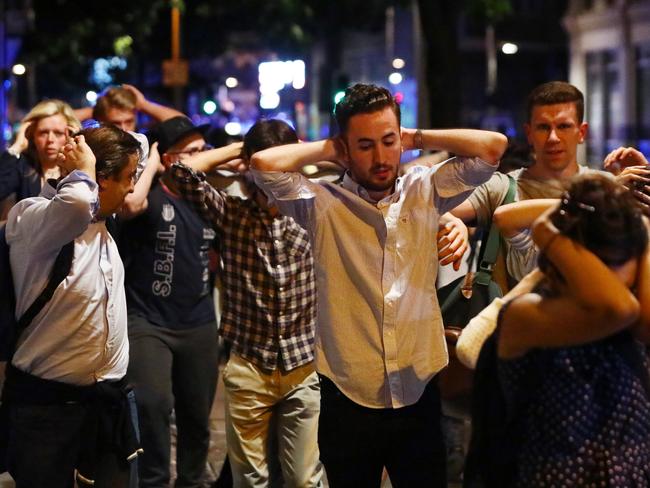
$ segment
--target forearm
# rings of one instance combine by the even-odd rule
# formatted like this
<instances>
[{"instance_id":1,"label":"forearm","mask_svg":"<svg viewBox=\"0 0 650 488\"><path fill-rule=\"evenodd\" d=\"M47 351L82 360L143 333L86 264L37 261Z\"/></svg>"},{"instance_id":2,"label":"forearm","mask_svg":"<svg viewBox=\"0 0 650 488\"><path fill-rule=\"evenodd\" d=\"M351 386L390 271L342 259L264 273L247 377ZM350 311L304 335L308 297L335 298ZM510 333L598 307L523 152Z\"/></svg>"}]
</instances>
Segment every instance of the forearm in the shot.
<instances>
[{"instance_id":1,"label":"forearm","mask_svg":"<svg viewBox=\"0 0 650 488\"><path fill-rule=\"evenodd\" d=\"M158 164L153 164L156 162L148 161L146 166L135 185L133 193L127 195L119 215L126 220L133 218L142 213L148 208L148 195L158 170Z\"/></svg>"},{"instance_id":2,"label":"forearm","mask_svg":"<svg viewBox=\"0 0 650 488\"><path fill-rule=\"evenodd\" d=\"M177 110L169 107L152 102L148 100L144 100L139 109L143 112L160 122L178 116L184 116L184 114Z\"/></svg>"},{"instance_id":3,"label":"forearm","mask_svg":"<svg viewBox=\"0 0 650 488\"><path fill-rule=\"evenodd\" d=\"M490 131L470 129L421 130L420 142L414 129L403 129L403 145L408 149L440 150L450 152L460 156L477 157L493 165L497 165L507 146L507 138L502 134Z\"/></svg>"},{"instance_id":4,"label":"forearm","mask_svg":"<svg viewBox=\"0 0 650 488\"><path fill-rule=\"evenodd\" d=\"M93 108L91 107L82 107L84 108L74 109L73 111L76 118L80 121L82 121L90 119L93 117Z\"/></svg>"},{"instance_id":5,"label":"forearm","mask_svg":"<svg viewBox=\"0 0 650 488\"><path fill-rule=\"evenodd\" d=\"M272 147L255 153L251 158L251 166L260 171L297 172L304 166L310 164L314 164L323 161L334 161L337 157L336 143L332 138L318 141L305 143L298 143Z\"/></svg>"},{"instance_id":6,"label":"forearm","mask_svg":"<svg viewBox=\"0 0 650 488\"><path fill-rule=\"evenodd\" d=\"M650 344L650 246L647 246L639 261L638 276L636 286L636 296L640 305L640 314L638 322L633 327L633 331L638 340L646 344Z\"/></svg>"},{"instance_id":7,"label":"forearm","mask_svg":"<svg viewBox=\"0 0 650 488\"><path fill-rule=\"evenodd\" d=\"M230 145L201 152L185 159L183 164L197 172L202 172L207 173L232 160L241 157L241 144L230 144Z\"/></svg>"},{"instance_id":8,"label":"forearm","mask_svg":"<svg viewBox=\"0 0 650 488\"><path fill-rule=\"evenodd\" d=\"M547 257L566 281L566 287L579 304L585 308L601 308L606 307L617 309L625 307L633 296L618 278L597 256L575 241L559 233L555 226L546 219L542 222L537 222L533 228L533 240Z\"/></svg>"},{"instance_id":9,"label":"forearm","mask_svg":"<svg viewBox=\"0 0 650 488\"><path fill-rule=\"evenodd\" d=\"M531 227L535 220L547 210L559 202L555 199L531 199L500 206L495 211L493 217L493 221L506 237L511 237L523 230Z\"/></svg>"}]
</instances>

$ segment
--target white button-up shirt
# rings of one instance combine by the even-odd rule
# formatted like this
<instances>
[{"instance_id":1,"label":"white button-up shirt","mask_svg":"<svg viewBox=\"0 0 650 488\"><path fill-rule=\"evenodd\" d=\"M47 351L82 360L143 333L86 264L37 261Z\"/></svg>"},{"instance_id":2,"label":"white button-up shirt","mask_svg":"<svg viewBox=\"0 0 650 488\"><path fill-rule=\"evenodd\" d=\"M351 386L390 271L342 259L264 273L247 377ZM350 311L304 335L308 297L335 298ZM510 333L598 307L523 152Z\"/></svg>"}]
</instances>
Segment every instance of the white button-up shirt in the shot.
<instances>
[{"instance_id":1,"label":"white button-up shirt","mask_svg":"<svg viewBox=\"0 0 650 488\"><path fill-rule=\"evenodd\" d=\"M395 193L378 202L373 202L364 188L358 185L346 174L342 186L326 182L314 183L297 173L286 173L253 171L257 184L266 191L282 212L291 216L310 232L316 262L318 311L315 357L317 371L331 379L344 394L358 404L373 408L397 408L416 403L427 384L448 362L443 326L436 295L437 255L436 239L439 215L457 206L479 185L491 177L495 167L478 159L456 158L434 168L415 167L397 181Z\"/></svg>"},{"instance_id":2,"label":"white button-up shirt","mask_svg":"<svg viewBox=\"0 0 650 488\"><path fill-rule=\"evenodd\" d=\"M127 321L123 265L116 246L104 223L93 221L98 205L97 184L83 172L75 171L60 182L56 190L45 184L40 196L19 201L10 212L6 229L6 238L10 248L10 260L17 300L16 313L19 318L46 286L56 257L62 246L74 239L74 257L70 273L56 289L52 298L21 335L12 362L18 369L42 378L78 385L87 385L98 381L120 379L125 375L128 361Z\"/></svg>"}]
</instances>

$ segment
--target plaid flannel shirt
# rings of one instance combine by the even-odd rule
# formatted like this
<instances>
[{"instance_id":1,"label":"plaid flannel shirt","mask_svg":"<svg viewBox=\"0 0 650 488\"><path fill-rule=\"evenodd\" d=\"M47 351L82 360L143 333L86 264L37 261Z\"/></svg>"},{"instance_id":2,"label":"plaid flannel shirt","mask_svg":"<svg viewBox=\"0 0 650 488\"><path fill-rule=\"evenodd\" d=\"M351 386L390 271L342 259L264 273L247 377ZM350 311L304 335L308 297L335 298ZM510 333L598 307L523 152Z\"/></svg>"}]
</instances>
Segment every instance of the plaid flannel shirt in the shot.
<instances>
[{"instance_id":1,"label":"plaid flannel shirt","mask_svg":"<svg viewBox=\"0 0 650 488\"><path fill-rule=\"evenodd\" d=\"M203 173L194 171L181 163L175 163L171 170L171 175L182 195L217 232L222 263L223 305L221 324L221 335L232 344L232 350L264 370L274 370L280 363L286 372L313 361L316 309L316 289L314 267L308 233L290 217L280 215L273 217L252 199L247 200L230 196L208 184Z\"/></svg>"}]
</instances>

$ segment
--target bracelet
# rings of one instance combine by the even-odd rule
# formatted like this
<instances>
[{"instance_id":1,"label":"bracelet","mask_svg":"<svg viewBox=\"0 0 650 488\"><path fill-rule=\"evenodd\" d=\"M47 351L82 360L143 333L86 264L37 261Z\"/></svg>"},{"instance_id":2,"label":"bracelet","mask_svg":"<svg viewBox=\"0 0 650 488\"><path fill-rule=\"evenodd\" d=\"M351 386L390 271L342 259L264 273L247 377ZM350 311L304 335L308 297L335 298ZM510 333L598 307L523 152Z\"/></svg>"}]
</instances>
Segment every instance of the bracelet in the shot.
<instances>
[{"instance_id":1,"label":"bracelet","mask_svg":"<svg viewBox=\"0 0 650 488\"><path fill-rule=\"evenodd\" d=\"M543 248L540 249L540 254L546 254L550 247L556 239L557 237L561 235L559 232L555 232L551 238L547 241Z\"/></svg>"},{"instance_id":2,"label":"bracelet","mask_svg":"<svg viewBox=\"0 0 650 488\"><path fill-rule=\"evenodd\" d=\"M416 149L423 150L422 135L422 130L418 128L415 132L413 140L414 140L414 145Z\"/></svg>"}]
</instances>

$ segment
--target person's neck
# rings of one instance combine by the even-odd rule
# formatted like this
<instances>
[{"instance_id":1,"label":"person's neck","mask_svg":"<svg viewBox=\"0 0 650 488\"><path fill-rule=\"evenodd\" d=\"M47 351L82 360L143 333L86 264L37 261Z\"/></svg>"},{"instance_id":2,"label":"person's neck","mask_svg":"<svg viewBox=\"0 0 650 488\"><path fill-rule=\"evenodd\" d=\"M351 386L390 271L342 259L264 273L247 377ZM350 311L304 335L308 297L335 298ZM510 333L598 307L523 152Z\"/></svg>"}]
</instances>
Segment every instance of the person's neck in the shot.
<instances>
[{"instance_id":1,"label":"person's neck","mask_svg":"<svg viewBox=\"0 0 650 488\"><path fill-rule=\"evenodd\" d=\"M263 192L256 188L254 191L254 195L253 197L255 201L259 207L267 212L273 217L274 217L278 214L278 210L276 206L270 206L268 203L268 199Z\"/></svg>"},{"instance_id":2,"label":"person's neck","mask_svg":"<svg viewBox=\"0 0 650 488\"><path fill-rule=\"evenodd\" d=\"M561 180L570 178L578 173L579 169L579 164L576 161L559 170L554 170L538 164L536 163L526 169L527 173L534 178L543 180L548 179L556 179Z\"/></svg>"}]
</instances>

